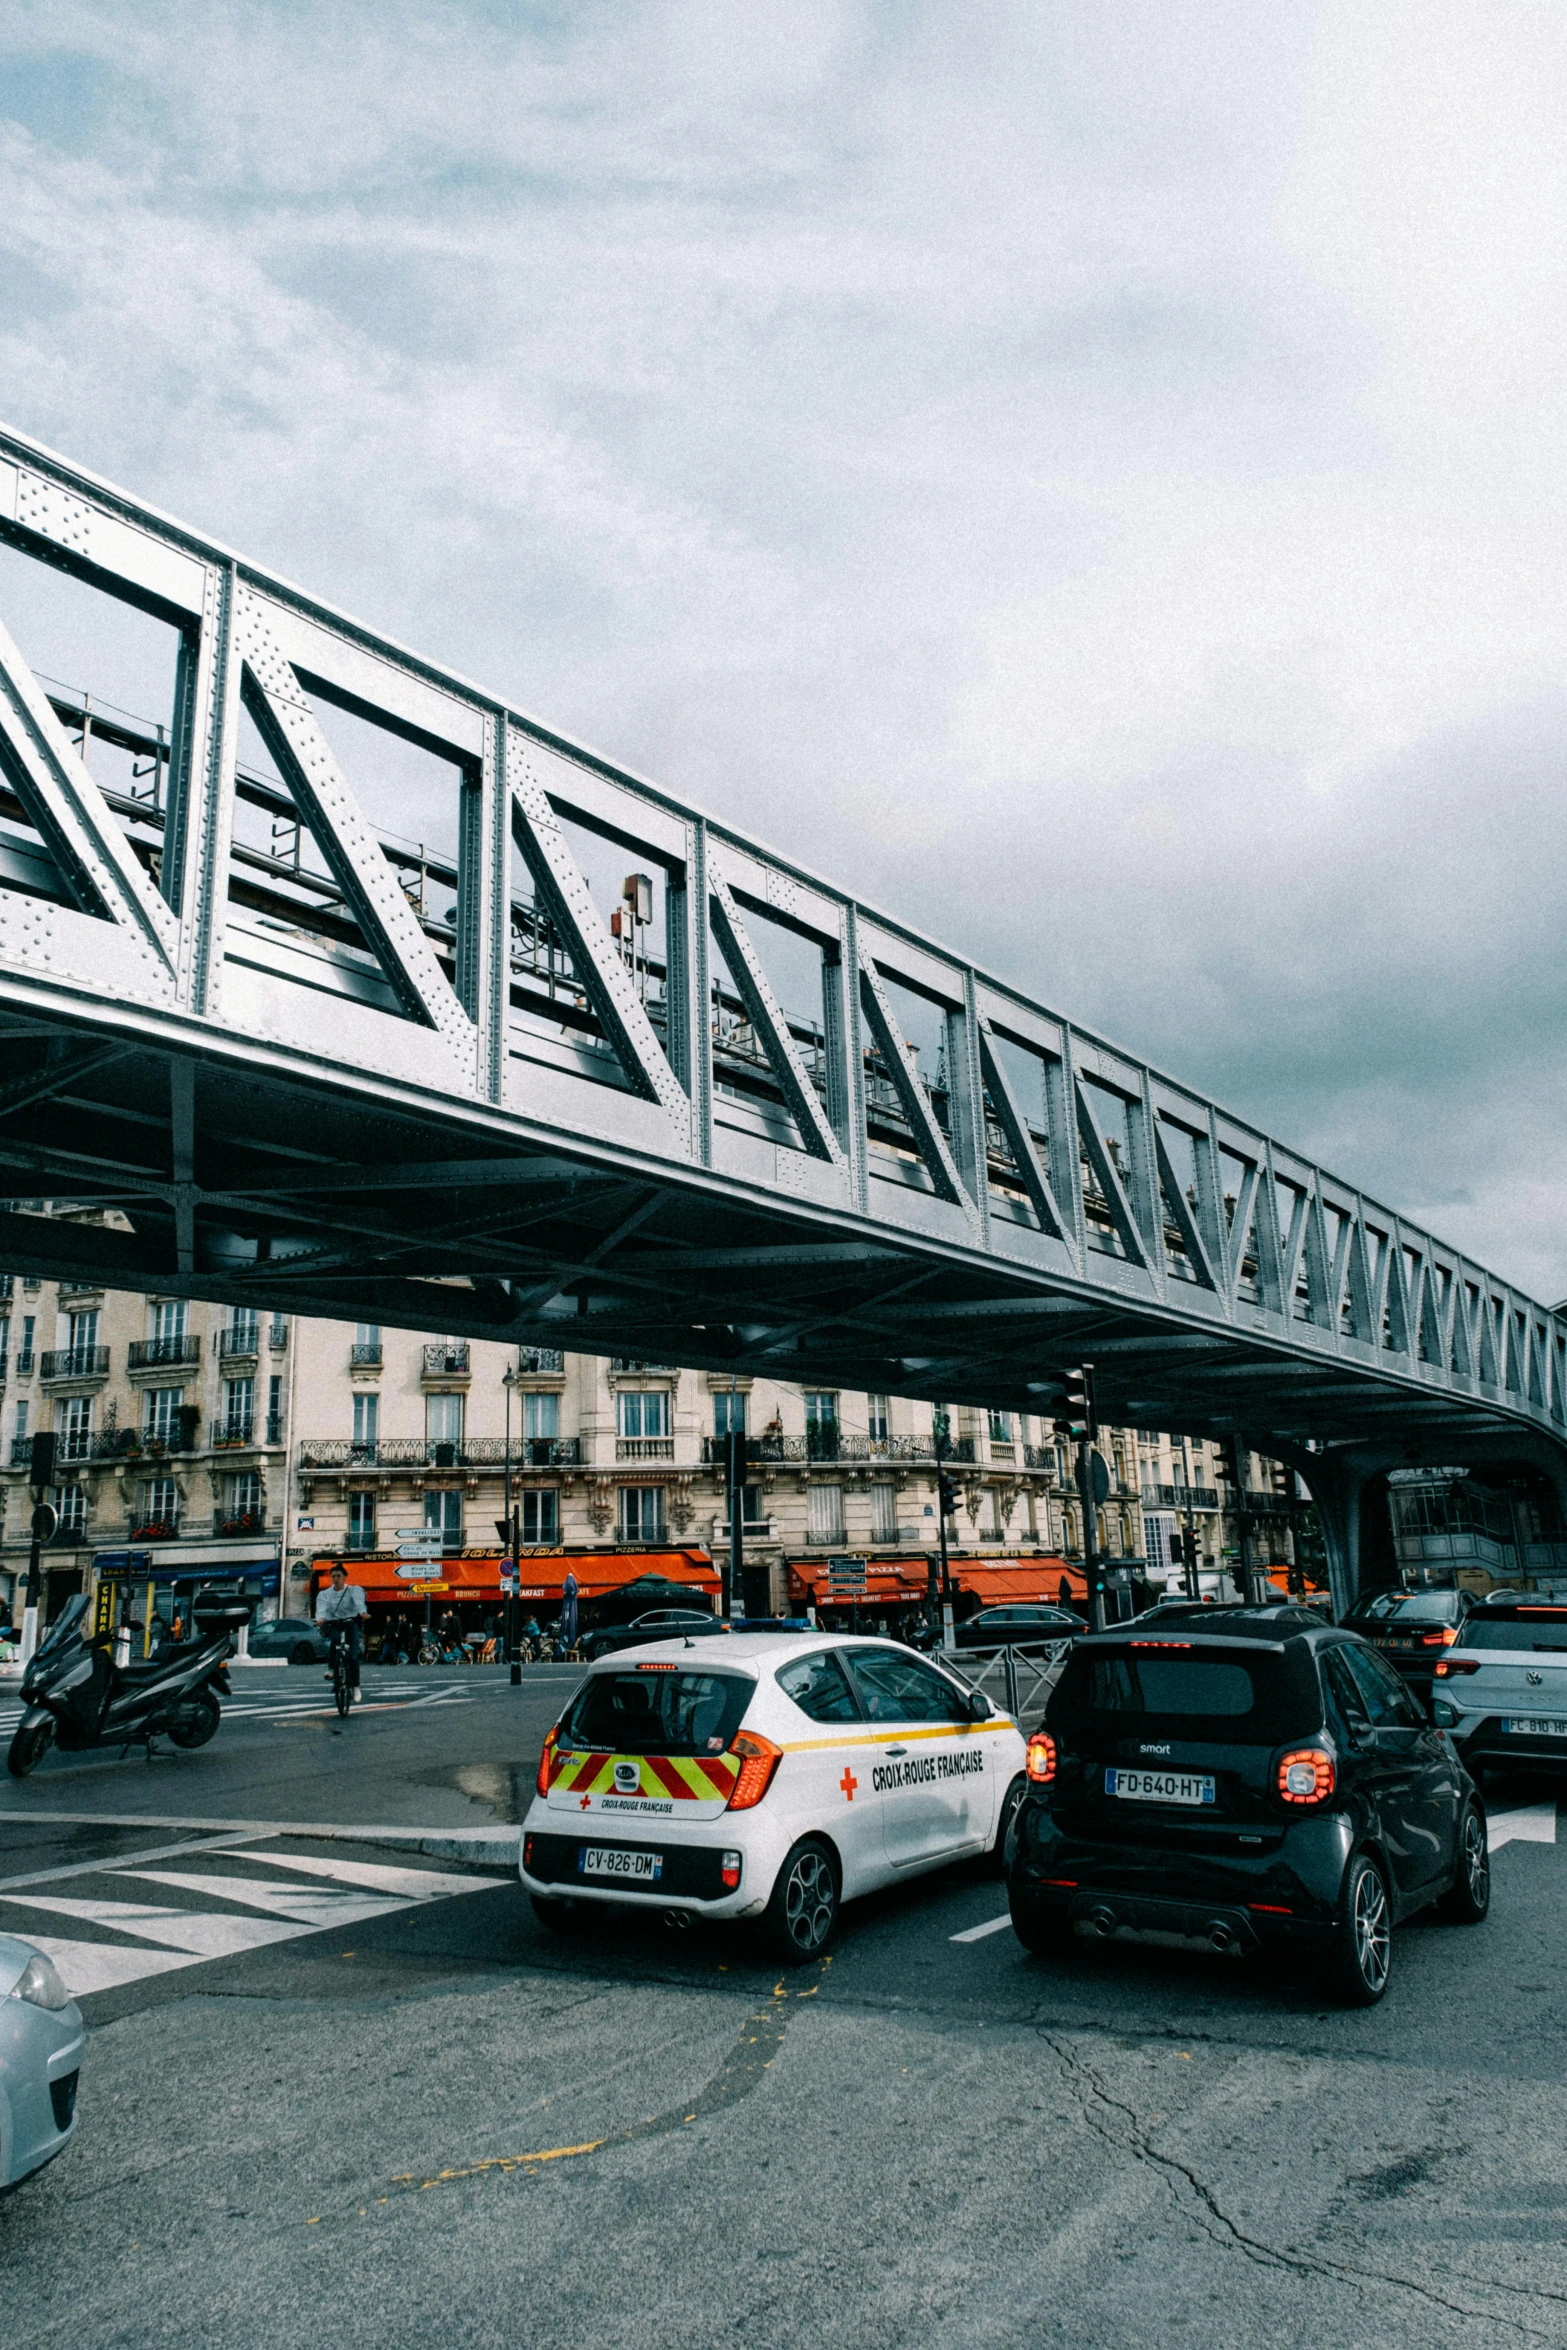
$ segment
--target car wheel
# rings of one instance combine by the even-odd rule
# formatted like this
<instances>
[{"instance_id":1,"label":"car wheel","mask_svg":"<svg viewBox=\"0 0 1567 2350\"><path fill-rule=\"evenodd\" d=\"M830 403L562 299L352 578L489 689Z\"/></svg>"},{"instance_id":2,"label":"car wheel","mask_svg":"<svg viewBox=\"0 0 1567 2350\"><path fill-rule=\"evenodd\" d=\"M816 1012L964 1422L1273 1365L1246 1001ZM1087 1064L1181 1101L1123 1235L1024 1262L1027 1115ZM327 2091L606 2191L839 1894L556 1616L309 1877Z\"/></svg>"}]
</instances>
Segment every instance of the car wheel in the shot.
<instances>
[{"instance_id":1,"label":"car wheel","mask_svg":"<svg viewBox=\"0 0 1567 2350\"><path fill-rule=\"evenodd\" d=\"M1077 1936L1069 1912L1061 1905L1040 1903L1009 1887L1009 1905L1013 1929L1025 1949L1035 1956L1062 1959L1077 1948Z\"/></svg>"},{"instance_id":2,"label":"car wheel","mask_svg":"<svg viewBox=\"0 0 1567 2350\"><path fill-rule=\"evenodd\" d=\"M318 1661L317 1652L311 1644L304 1642L298 1642L290 1649L288 1663L292 1666L311 1665Z\"/></svg>"},{"instance_id":3,"label":"car wheel","mask_svg":"<svg viewBox=\"0 0 1567 2350\"><path fill-rule=\"evenodd\" d=\"M1326 1971L1331 1990L1346 2005L1370 2005L1380 2001L1387 1987L1391 1966L1392 1907L1382 1869L1371 1856L1361 1853L1352 1858L1347 1874L1340 1914L1335 1921Z\"/></svg>"},{"instance_id":4,"label":"car wheel","mask_svg":"<svg viewBox=\"0 0 1567 2350\"><path fill-rule=\"evenodd\" d=\"M788 1965L805 1964L822 1953L830 1943L838 1923L840 1896L836 1865L828 1846L818 1838L805 1838L793 1847L782 1864L761 1923L763 1938L772 1955Z\"/></svg>"},{"instance_id":5,"label":"car wheel","mask_svg":"<svg viewBox=\"0 0 1567 2350\"><path fill-rule=\"evenodd\" d=\"M1487 1825L1479 1806L1472 1802L1466 1806L1460 1822L1457 1841L1457 1870L1453 1886L1438 1904L1439 1915L1448 1922L1470 1924L1482 1922L1488 1914L1491 1890Z\"/></svg>"},{"instance_id":6,"label":"car wheel","mask_svg":"<svg viewBox=\"0 0 1567 2350\"><path fill-rule=\"evenodd\" d=\"M1005 1876L1008 1839L1026 1791L1026 1778L1020 1774L1012 1782L1004 1794L995 1837L987 1859L986 1874L997 1877Z\"/></svg>"}]
</instances>

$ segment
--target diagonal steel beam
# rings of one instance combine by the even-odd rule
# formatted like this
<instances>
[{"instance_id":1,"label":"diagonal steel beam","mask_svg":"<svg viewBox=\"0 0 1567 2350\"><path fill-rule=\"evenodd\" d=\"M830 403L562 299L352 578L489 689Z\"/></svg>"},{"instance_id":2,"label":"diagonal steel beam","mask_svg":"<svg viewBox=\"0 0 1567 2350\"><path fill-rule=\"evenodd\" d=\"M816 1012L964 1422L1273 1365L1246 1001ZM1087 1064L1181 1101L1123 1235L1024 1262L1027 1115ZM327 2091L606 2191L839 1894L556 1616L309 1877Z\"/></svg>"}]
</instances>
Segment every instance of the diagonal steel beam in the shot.
<instances>
[{"instance_id":1,"label":"diagonal steel beam","mask_svg":"<svg viewBox=\"0 0 1567 2350\"><path fill-rule=\"evenodd\" d=\"M1009 1145L1034 1212L1046 1234L1061 1241L1077 1263L1076 1235L1070 1219L1064 1214L1035 1147L1029 1124L999 1052L996 1037L989 1021L981 1016L978 1023L981 1058L986 1089Z\"/></svg>"},{"instance_id":2,"label":"diagonal steel beam","mask_svg":"<svg viewBox=\"0 0 1567 2350\"><path fill-rule=\"evenodd\" d=\"M906 1043L875 964L867 957L860 965L862 1007L888 1075L910 1125L915 1143L937 1196L974 1214L975 1206L964 1186L944 1135L936 1121L922 1083L910 1060Z\"/></svg>"},{"instance_id":3,"label":"diagonal steel beam","mask_svg":"<svg viewBox=\"0 0 1567 2350\"><path fill-rule=\"evenodd\" d=\"M709 866L709 897L712 925L753 1027L757 1033L807 1153L840 1168L846 1164L843 1153L744 926L728 884L712 862Z\"/></svg>"}]
</instances>

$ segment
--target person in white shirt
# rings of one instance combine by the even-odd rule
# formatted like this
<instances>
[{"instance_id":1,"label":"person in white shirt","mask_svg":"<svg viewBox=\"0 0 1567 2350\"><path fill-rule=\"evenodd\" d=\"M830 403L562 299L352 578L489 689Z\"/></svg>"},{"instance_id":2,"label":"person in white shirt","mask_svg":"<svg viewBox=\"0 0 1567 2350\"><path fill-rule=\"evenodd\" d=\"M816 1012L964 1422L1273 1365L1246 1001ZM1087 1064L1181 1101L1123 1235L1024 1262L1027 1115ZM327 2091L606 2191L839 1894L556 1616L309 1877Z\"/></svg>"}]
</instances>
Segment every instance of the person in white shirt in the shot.
<instances>
[{"instance_id":1,"label":"person in white shirt","mask_svg":"<svg viewBox=\"0 0 1567 2350\"><path fill-rule=\"evenodd\" d=\"M362 1628L368 1612L363 1588L349 1585L345 1567L338 1565L332 1568L328 1585L319 1590L316 1607L316 1623L325 1630L342 1623L349 1627L350 1677L353 1703L361 1704L360 1663L362 1647Z\"/></svg>"}]
</instances>

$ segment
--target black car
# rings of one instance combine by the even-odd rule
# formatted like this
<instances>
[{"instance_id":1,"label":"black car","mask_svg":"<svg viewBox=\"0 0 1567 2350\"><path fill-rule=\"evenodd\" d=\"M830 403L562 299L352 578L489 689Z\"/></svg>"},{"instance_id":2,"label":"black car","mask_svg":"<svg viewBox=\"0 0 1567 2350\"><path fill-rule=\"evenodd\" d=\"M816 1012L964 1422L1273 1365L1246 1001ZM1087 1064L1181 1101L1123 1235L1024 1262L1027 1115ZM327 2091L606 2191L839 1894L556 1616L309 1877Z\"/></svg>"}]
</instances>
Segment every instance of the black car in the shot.
<instances>
[{"instance_id":1,"label":"black car","mask_svg":"<svg viewBox=\"0 0 1567 2350\"><path fill-rule=\"evenodd\" d=\"M1038 1954L1064 1954L1079 1936L1158 1933L1233 1955L1281 1945L1319 1963L1342 1999L1373 2003L1388 1984L1393 1924L1435 1902L1452 1922L1479 1923L1489 1905L1486 1815L1450 1737L1428 1725L1419 1699L1372 1647L1302 1606L1164 1608L1156 1621L1090 1636L1076 1643L1028 1750L1029 1789L1009 1845L1010 1914L1021 1941Z\"/></svg>"},{"instance_id":2,"label":"black car","mask_svg":"<svg viewBox=\"0 0 1567 2350\"><path fill-rule=\"evenodd\" d=\"M1048 1642L1078 1636L1086 1629L1083 1620L1065 1608L1046 1603L1011 1603L985 1609L955 1628L955 1645L959 1648L995 1648Z\"/></svg>"},{"instance_id":3,"label":"black car","mask_svg":"<svg viewBox=\"0 0 1567 2350\"><path fill-rule=\"evenodd\" d=\"M709 1612L666 1608L644 1612L629 1622L604 1626L583 1635L578 1643L585 1661L591 1662L614 1651L680 1637L698 1638L716 1634L728 1627Z\"/></svg>"},{"instance_id":4,"label":"black car","mask_svg":"<svg viewBox=\"0 0 1567 2350\"><path fill-rule=\"evenodd\" d=\"M1430 1696L1437 1662L1454 1643L1474 1603L1471 1593L1460 1589L1411 1590L1393 1589L1371 1594L1357 1601L1344 1616L1343 1627L1371 1641L1402 1676Z\"/></svg>"},{"instance_id":5,"label":"black car","mask_svg":"<svg viewBox=\"0 0 1567 2350\"><path fill-rule=\"evenodd\" d=\"M331 1646L315 1624L307 1619L280 1619L267 1620L252 1627L247 1644L249 1657L260 1659L282 1659L294 1666L329 1660Z\"/></svg>"}]
</instances>

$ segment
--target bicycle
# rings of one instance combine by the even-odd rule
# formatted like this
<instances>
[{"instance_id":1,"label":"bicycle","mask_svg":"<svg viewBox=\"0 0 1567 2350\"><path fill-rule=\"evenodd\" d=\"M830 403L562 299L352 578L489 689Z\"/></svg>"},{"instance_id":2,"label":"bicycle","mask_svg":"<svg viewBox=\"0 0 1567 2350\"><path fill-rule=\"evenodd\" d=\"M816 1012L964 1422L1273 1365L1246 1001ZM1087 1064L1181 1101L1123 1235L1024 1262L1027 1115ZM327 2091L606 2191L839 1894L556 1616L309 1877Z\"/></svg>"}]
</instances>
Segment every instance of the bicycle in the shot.
<instances>
[{"instance_id":1,"label":"bicycle","mask_svg":"<svg viewBox=\"0 0 1567 2350\"><path fill-rule=\"evenodd\" d=\"M350 1711L353 1699L351 1640L347 1626L333 1629L330 1635L333 1691L336 1708L340 1716L346 1718Z\"/></svg>"}]
</instances>

